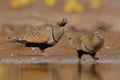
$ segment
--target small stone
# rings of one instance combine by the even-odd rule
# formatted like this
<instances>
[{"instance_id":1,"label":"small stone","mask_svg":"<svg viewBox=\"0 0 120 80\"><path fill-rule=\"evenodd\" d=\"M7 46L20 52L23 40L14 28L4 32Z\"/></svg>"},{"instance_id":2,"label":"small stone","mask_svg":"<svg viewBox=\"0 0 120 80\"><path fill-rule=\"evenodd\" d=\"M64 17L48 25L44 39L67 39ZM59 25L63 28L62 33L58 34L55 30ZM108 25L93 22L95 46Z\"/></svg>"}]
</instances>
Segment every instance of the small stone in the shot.
<instances>
[{"instance_id":1,"label":"small stone","mask_svg":"<svg viewBox=\"0 0 120 80\"><path fill-rule=\"evenodd\" d=\"M10 54L10 56L14 56L14 54Z\"/></svg>"},{"instance_id":2,"label":"small stone","mask_svg":"<svg viewBox=\"0 0 120 80\"><path fill-rule=\"evenodd\" d=\"M34 56L32 59L35 60Z\"/></svg>"},{"instance_id":3,"label":"small stone","mask_svg":"<svg viewBox=\"0 0 120 80\"><path fill-rule=\"evenodd\" d=\"M110 47L108 46L104 47L107 49L110 49Z\"/></svg>"},{"instance_id":4,"label":"small stone","mask_svg":"<svg viewBox=\"0 0 120 80\"><path fill-rule=\"evenodd\" d=\"M108 55L103 55L106 56Z\"/></svg>"}]
</instances>

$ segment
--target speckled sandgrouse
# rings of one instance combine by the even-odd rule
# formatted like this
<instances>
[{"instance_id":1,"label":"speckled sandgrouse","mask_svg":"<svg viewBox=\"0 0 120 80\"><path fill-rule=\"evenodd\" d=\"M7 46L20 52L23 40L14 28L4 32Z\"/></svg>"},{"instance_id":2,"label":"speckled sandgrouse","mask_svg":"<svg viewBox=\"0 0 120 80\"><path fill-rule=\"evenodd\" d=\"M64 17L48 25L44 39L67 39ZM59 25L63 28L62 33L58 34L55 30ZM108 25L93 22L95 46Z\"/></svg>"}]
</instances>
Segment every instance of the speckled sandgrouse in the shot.
<instances>
[{"instance_id":1,"label":"speckled sandgrouse","mask_svg":"<svg viewBox=\"0 0 120 80\"><path fill-rule=\"evenodd\" d=\"M82 32L75 36L73 36L70 34L68 34L68 37L67 37L69 41L69 42L73 48L77 51L79 59L81 59L81 58L83 54L87 54L91 55L94 60L98 60L100 58L95 57L96 53L100 48L101 50L102 45L103 47L104 41L103 36L101 32L101 30L97 30L99 31L85 33L83 32Z\"/></svg>"},{"instance_id":2,"label":"speckled sandgrouse","mask_svg":"<svg viewBox=\"0 0 120 80\"><path fill-rule=\"evenodd\" d=\"M64 32L64 26L68 23L68 19L64 18L61 19L59 19L56 23L55 25L49 24L40 25L34 28L33 28L28 32L27 32L24 34L20 36L16 37L8 37L8 41L17 43L21 43L22 44L26 46L24 47L32 47L33 53L37 54L36 53L33 47L38 47L41 51L43 54L44 55L45 55L44 51L46 48L54 46L61 38L63 36Z\"/></svg>"}]
</instances>

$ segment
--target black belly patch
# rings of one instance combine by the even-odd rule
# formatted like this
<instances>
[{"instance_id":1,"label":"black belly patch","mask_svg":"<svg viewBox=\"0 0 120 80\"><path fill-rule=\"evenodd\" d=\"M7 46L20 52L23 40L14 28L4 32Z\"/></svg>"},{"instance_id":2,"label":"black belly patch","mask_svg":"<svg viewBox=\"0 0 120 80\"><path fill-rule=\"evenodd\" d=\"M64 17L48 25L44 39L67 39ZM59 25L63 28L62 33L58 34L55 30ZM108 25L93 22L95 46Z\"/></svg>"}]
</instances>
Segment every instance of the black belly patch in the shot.
<instances>
[{"instance_id":1,"label":"black belly patch","mask_svg":"<svg viewBox=\"0 0 120 80\"><path fill-rule=\"evenodd\" d=\"M52 45L45 43L27 43L26 42L25 47L40 47L38 48L43 49L53 46L54 45Z\"/></svg>"}]
</instances>

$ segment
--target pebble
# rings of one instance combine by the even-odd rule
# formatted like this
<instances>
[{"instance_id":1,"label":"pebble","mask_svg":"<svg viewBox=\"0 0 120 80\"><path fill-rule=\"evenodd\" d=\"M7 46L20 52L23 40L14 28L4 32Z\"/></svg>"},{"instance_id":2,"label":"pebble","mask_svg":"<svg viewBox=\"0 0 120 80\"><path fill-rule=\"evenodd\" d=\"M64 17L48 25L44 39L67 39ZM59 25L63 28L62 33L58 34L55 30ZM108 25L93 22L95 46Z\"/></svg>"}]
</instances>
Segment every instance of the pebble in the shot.
<instances>
[{"instance_id":1,"label":"pebble","mask_svg":"<svg viewBox=\"0 0 120 80\"><path fill-rule=\"evenodd\" d=\"M33 60L35 60L34 56L32 59Z\"/></svg>"},{"instance_id":2,"label":"pebble","mask_svg":"<svg viewBox=\"0 0 120 80\"><path fill-rule=\"evenodd\" d=\"M10 56L14 56L14 54L10 54Z\"/></svg>"},{"instance_id":3,"label":"pebble","mask_svg":"<svg viewBox=\"0 0 120 80\"><path fill-rule=\"evenodd\" d=\"M109 46L105 46L106 49L110 49L110 47Z\"/></svg>"},{"instance_id":4,"label":"pebble","mask_svg":"<svg viewBox=\"0 0 120 80\"><path fill-rule=\"evenodd\" d=\"M103 55L106 56L108 55Z\"/></svg>"}]
</instances>

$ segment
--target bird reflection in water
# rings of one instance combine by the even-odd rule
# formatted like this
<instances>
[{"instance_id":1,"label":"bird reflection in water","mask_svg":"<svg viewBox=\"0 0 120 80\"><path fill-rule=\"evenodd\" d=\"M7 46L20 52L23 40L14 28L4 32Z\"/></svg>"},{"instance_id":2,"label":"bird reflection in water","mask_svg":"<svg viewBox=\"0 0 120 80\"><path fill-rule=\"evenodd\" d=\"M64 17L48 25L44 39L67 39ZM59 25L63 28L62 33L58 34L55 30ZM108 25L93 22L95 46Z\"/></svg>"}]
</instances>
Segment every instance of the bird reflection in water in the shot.
<instances>
[{"instance_id":1,"label":"bird reflection in water","mask_svg":"<svg viewBox=\"0 0 120 80\"><path fill-rule=\"evenodd\" d=\"M58 66L57 69L54 65L52 68L51 80L103 80L101 76L97 71L96 68L97 64L96 63L90 64L82 64L78 63L80 64L71 64L71 67L70 65L66 65L66 64Z\"/></svg>"},{"instance_id":2,"label":"bird reflection in water","mask_svg":"<svg viewBox=\"0 0 120 80\"><path fill-rule=\"evenodd\" d=\"M78 74L75 76L76 80L103 80L99 73L98 73L96 69L97 63L89 64L83 64L79 63L78 66L78 71L77 69L78 73Z\"/></svg>"},{"instance_id":3,"label":"bird reflection in water","mask_svg":"<svg viewBox=\"0 0 120 80\"><path fill-rule=\"evenodd\" d=\"M50 63L45 63L41 64L31 64L15 65L6 65L10 67L6 67L4 72L6 73L4 74L11 72L9 75L5 75L6 77L6 79L4 80L8 80L10 77L10 80L15 80L13 79L18 78L20 80L102 80L102 78L98 71L96 70L99 70L98 66L100 66L96 63L52 63L54 64Z\"/></svg>"}]
</instances>

